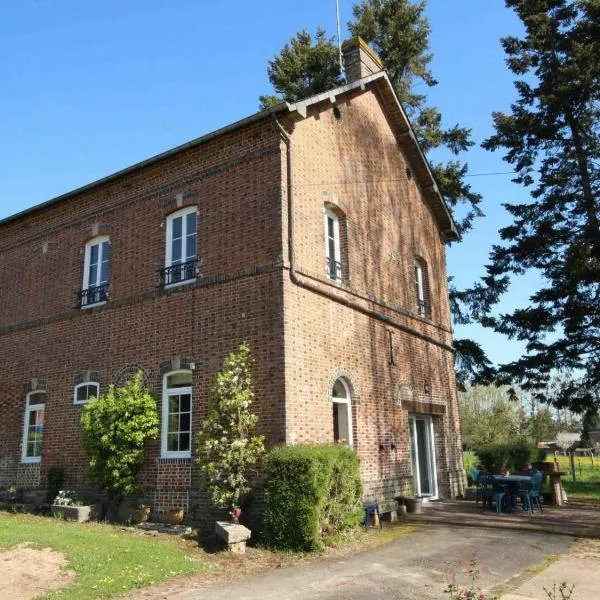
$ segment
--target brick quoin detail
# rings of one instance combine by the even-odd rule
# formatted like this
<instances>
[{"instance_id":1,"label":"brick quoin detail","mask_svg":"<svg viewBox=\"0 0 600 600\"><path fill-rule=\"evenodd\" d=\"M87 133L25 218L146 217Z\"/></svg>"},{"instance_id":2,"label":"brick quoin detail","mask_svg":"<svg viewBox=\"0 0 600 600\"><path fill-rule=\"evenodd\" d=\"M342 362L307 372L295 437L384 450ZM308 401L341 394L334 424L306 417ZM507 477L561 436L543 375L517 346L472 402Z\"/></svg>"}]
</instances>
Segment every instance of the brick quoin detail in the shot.
<instances>
[{"instance_id":1,"label":"brick quoin detail","mask_svg":"<svg viewBox=\"0 0 600 600\"><path fill-rule=\"evenodd\" d=\"M45 488L49 467L65 467L65 485L87 491L80 425L82 406L73 403L73 386L84 382L122 382L141 367L161 410L164 373L184 369L192 370L192 434L207 416L208 390L225 356L245 341L251 346L259 428L268 445L334 441L330 399L333 382L343 376L351 389L354 446L360 456L366 499L384 499L413 490L408 418L415 410L432 416L439 495L446 498L461 493L464 483L445 262L446 229L441 201L434 198L425 171L403 129L401 112L391 110L389 86L381 76L335 96L341 118L334 117L332 100L314 101L295 110L261 114L0 223L0 365L0 487ZM139 479L157 517L173 506L184 506L191 520L203 521L211 513L206 494L199 488L193 446L191 459L163 459L159 440L149 443ZM160 288L158 271L165 267L166 217L187 206L196 206L200 274L193 282L168 289ZM82 310L74 300L83 280L85 242L96 235L110 236L109 298L105 304ZM25 393L38 390L47 392L43 451L40 465L21 463ZM345 272L342 282L329 281L325 272L324 206L331 204L343 211ZM420 317L415 309L414 256L426 259L429 313ZM404 403L403 386L412 391L411 401Z\"/></svg>"}]
</instances>

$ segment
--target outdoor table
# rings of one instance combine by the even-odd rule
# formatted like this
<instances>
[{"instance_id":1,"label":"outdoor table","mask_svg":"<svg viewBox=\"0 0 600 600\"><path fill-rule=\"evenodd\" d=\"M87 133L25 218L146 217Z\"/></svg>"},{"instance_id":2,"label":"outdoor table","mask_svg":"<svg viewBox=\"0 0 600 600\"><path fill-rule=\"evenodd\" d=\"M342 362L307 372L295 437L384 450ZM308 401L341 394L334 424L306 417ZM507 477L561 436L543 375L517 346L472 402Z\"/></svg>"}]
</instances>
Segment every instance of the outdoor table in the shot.
<instances>
[{"instance_id":1,"label":"outdoor table","mask_svg":"<svg viewBox=\"0 0 600 600\"><path fill-rule=\"evenodd\" d=\"M530 483L532 480L532 476L518 475L493 475L496 482L501 484L505 484L508 491L509 501L507 506L509 511L516 507L516 493L520 484Z\"/></svg>"},{"instance_id":2,"label":"outdoor table","mask_svg":"<svg viewBox=\"0 0 600 600\"><path fill-rule=\"evenodd\" d=\"M556 506L562 506L563 502L563 493L562 488L561 477L568 473L561 471L550 471L546 474L549 476L552 490L553 500L553 504Z\"/></svg>"}]
</instances>

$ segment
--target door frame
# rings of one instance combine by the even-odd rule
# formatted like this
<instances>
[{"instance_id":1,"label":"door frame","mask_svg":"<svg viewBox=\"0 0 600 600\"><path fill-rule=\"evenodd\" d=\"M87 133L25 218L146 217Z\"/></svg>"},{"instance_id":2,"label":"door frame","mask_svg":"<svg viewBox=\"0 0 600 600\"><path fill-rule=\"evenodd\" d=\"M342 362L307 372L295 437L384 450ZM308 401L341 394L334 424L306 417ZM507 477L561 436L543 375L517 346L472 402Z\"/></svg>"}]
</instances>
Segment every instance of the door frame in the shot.
<instances>
[{"instance_id":1,"label":"door frame","mask_svg":"<svg viewBox=\"0 0 600 600\"><path fill-rule=\"evenodd\" d=\"M408 417L409 435L409 439L414 439L414 444L410 443L411 463L411 468L413 471L413 482L415 495L426 501L438 499L438 492L437 469L435 451L435 439L432 416L428 414L410 413ZM418 454L418 445L416 441L416 419L425 421L426 425L426 432L427 464L432 485L432 493L427 495L421 495L420 475L418 465L420 458ZM417 456L413 458L413 445Z\"/></svg>"}]
</instances>

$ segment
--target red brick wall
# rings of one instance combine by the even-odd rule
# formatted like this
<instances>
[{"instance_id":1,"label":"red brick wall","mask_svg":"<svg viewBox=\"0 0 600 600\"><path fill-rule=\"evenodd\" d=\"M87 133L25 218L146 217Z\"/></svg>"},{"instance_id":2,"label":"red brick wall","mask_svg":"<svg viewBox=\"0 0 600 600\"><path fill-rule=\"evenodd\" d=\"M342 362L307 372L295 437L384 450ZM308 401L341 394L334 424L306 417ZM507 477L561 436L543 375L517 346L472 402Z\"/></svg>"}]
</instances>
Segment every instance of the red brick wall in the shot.
<instances>
[{"instance_id":1,"label":"red brick wall","mask_svg":"<svg viewBox=\"0 0 600 600\"><path fill-rule=\"evenodd\" d=\"M260 428L270 443L332 440L330 388L335 376L344 375L353 387L354 444L361 456L367 495L387 497L412 485L406 407L397 405L398 386L411 384L415 400L443 407L445 414L434 417L439 486L443 496L455 492L461 480L460 446L452 354L442 347L450 342L444 247L430 210L422 201L417 182L406 179L407 166L374 94L355 94L341 105L341 120L334 119L329 102L312 109L307 119L296 121L292 135L296 267L302 278L321 288L320 294L291 282L289 270L286 150L271 119L196 146L0 227L1 276L0 283L0 485L43 486L47 470L54 465L66 467L66 485L83 485L84 466L79 421L82 408L72 403L74 379L89 370L98 371L102 392L126 365L139 364L149 375L149 382L159 401L162 390L161 363L180 356L195 362L193 431L206 414L207 389L224 356L242 341L249 341L255 358L254 376ZM201 276L197 283L170 290L159 289L157 272L164 264L166 216L181 206L198 207L198 247ZM157 514L176 503L202 515L203 496L188 488L197 484L195 466L188 460L160 460L158 441L151 444L140 478ZM105 307L84 310L75 307L75 292L81 287L85 244L95 233L111 236L110 301ZM20 464L25 385L35 376L48 384L45 442L42 466ZM324 279L323 204L336 204L345 214L347 246L342 247L348 269L343 286L333 286ZM417 255L427 260L432 320L417 317L411 259ZM364 314L367 308L379 312L387 321ZM349 299L362 307L362 312L347 305ZM326 297L338 293L338 302Z\"/></svg>"},{"instance_id":2,"label":"red brick wall","mask_svg":"<svg viewBox=\"0 0 600 600\"><path fill-rule=\"evenodd\" d=\"M74 379L90 369L99 373L102 393L127 364L138 364L149 373L149 382L159 401L162 391L161 363L176 355L195 361L193 430L205 416L208 388L225 355L245 340L250 343L256 363L254 373L261 430L273 444L283 439L282 404L284 396L282 306L280 170L279 140L272 123L268 121L183 152L154 165L0 227L0 249L3 267L0 300L0 487L17 483L28 488L40 482L40 466L20 464L26 383L35 376L48 384L46 422L41 477L42 486L49 466L58 465L66 467L66 485L82 485L84 468L79 422L82 406L73 404ZM177 196L181 194L179 204L198 207L198 247L202 276L197 283L169 290L158 289L157 269L164 265L166 215L178 208ZM85 244L94 231L111 236L110 301L105 307L83 310L75 307L75 291L81 288ZM150 497L158 513L175 502L186 505L191 477L190 461L159 460L159 442L152 443L140 480L150 487ZM44 253L42 241L53 241Z\"/></svg>"},{"instance_id":3,"label":"red brick wall","mask_svg":"<svg viewBox=\"0 0 600 600\"><path fill-rule=\"evenodd\" d=\"M332 409L329 394L336 371L352 384L358 400L353 407L355 446L360 455L366 495L378 498L408 491L412 487L407 408L397 404L398 386L407 382L412 388L414 398L446 413L434 417L438 482L441 496L453 495L460 491L462 468L452 351L439 346L451 344L444 246L431 211L422 200L418 184L406 174L407 165L375 94L368 92L354 96L340 105L341 119L335 119L329 100L309 110L308 118L297 122L291 135L295 268L301 280L319 288L321 295L285 280L286 398L287 441L294 444L309 441L329 442L333 440ZM347 252L341 256L348 262L349 281L334 285L325 278L323 210L325 204L334 204L344 212L347 225ZM426 261L429 278L427 284L431 305L431 319L418 318L412 261L417 255ZM440 345L432 344L381 319L373 318L347 306L348 300L379 313L401 325L437 340ZM390 334L394 357L391 361Z\"/></svg>"}]
</instances>

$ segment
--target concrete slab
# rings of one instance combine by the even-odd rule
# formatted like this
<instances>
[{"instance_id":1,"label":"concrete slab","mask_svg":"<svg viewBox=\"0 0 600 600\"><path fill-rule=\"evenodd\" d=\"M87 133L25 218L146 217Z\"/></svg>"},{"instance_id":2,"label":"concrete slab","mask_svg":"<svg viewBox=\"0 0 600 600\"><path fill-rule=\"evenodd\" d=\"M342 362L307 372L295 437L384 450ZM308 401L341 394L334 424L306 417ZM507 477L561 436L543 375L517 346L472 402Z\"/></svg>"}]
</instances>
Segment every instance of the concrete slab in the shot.
<instances>
[{"instance_id":1,"label":"concrete slab","mask_svg":"<svg viewBox=\"0 0 600 600\"><path fill-rule=\"evenodd\" d=\"M561 558L542 572L535 575L512 592L501 596L502 600L548 600L548 596L544 590L544 586L551 591L556 584L556 598L560 599L559 587L562 582L566 582L569 588L574 585L572 600L597 600L600 596L600 560L567 556Z\"/></svg>"}]
</instances>

